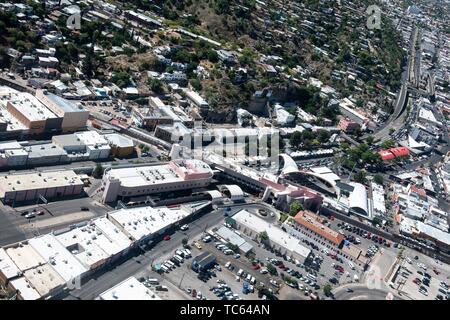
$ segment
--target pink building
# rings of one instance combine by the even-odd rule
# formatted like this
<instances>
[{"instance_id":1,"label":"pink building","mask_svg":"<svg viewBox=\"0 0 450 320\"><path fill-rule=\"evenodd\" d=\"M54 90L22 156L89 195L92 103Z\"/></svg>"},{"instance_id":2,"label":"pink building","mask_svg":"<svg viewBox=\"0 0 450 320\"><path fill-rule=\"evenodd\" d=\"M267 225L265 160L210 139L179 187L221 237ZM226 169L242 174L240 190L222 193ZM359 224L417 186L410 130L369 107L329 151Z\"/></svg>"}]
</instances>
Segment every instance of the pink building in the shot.
<instances>
[{"instance_id":1,"label":"pink building","mask_svg":"<svg viewBox=\"0 0 450 320\"><path fill-rule=\"evenodd\" d=\"M349 133L354 132L354 131L359 129L360 127L360 125L358 123L347 118L341 118L341 119L338 126L341 130L347 133Z\"/></svg>"},{"instance_id":2,"label":"pink building","mask_svg":"<svg viewBox=\"0 0 450 320\"><path fill-rule=\"evenodd\" d=\"M103 179L103 184L104 190L102 199L105 203L127 198L174 191L199 188L203 188L209 185L213 177L213 173L210 167L202 161L193 159L187 160L175 160L165 164L146 166L140 166L124 168L111 168L105 171Z\"/></svg>"}]
</instances>

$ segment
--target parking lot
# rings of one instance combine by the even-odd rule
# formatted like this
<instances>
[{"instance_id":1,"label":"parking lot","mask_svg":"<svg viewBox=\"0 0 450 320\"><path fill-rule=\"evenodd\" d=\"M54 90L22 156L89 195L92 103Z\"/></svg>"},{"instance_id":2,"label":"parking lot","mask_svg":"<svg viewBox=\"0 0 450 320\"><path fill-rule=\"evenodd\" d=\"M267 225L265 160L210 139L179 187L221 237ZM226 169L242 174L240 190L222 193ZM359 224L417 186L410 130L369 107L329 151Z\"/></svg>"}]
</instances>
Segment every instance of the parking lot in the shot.
<instances>
[{"instance_id":1,"label":"parking lot","mask_svg":"<svg viewBox=\"0 0 450 320\"><path fill-rule=\"evenodd\" d=\"M125 107L121 107L118 103L114 103L108 99L103 101L85 101L81 102L86 109L93 113L102 114L107 116L121 121L128 124L132 124L132 119L129 110Z\"/></svg>"},{"instance_id":2,"label":"parking lot","mask_svg":"<svg viewBox=\"0 0 450 320\"><path fill-rule=\"evenodd\" d=\"M234 295L232 299L257 299L256 291L245 295L242 293L243 279L237 281L234 273L225 267L226 262L221 256L217 255L217 252L211 251L217 258L217 266L211 269L211 275L208 280L204 281L199 279L199 274L192 270L191 266L193 258L203 252L208 251L206 246L200 250L192 245L190 250L192 254L191 258L184 259L184 261L170 271L159 274L154 271L149 270L149 274L161 280L161 284L172 284L172 287L184 292L184 294L194 299L199 299L216 300L220 297L211 290L213 287L228 289L223 292L230 291L229 295ZM162 263L169 260L174 256L175 253L169 253L157 259L153 264ZM237 265L233 268L236 272ZM236 265L235 260L232 265ZM181 246L177 250L182 249Z\"/></svg>"},{"instance_id":3,"label":"parking lot","mask_svg":"<svg viewBox=\"0 0 450 320\"><path fill-rule=\"evenodd\" d=\"M446 300L450 293L448 285L450 284L450 270L449 266L424 255L418 254L414 251L407 249L403 255L404 259L397 270L397 274L393 276L393 288L406 295L411 299L418 300Z\"/></svg>"},{"instance_id":4,"label":"parking lot","mask_svg":"<svg viewBox=\"0 0 450 320\"><path fill-rule=\"evenodd\" d=\"M221 220L218 225L210 225L200 234L189 239L190 256L183 256L183 261L175 263L174 257L183 247L181 243L176 248L161 254L135 276L144 280L150 278L158 278L158 285L147 284L164 299L247 300L254 300L264 298L300 299L307 300L317 298L324 299L323 286L330 283L334 289L344 285L359 282L364 283L364 273L360 265L352 269L347 260L340 256L336 256L307 236L298 240L312 252L306 259L293 259L259 243L243 234L238 234L254 247L249 257L233 252L230 246L213 232L219 226L226 226L232 230L231 226ZM410 256L412 264L407 263L405 258L404 264L409 270L401 269L396 278L396 287L391 286L391 290L412 299L434 299L438 293L445 297L441 281L448 281L450 270L432 259L421 254L416 262L414 250L382 246L375 247L374 241L362 237L360 245L374 251L373 265L383 264L382 270L389 270L399 252L405 252L405 256ZM216 265L210 269L209 274L206 278L193 270L191 266L194 258L204 252L211 253L215 257ZM431 279L427 285L428 295L421 294L418 290L420 286L413 282L416 277L423 278L417 271L421 271L417 263L426 263ZM167 264L170 259L174 266L165 272L155 272L155 264ZM247 290L243 290L244 282L248 283ZM439 276L430 270L435 269L439 272ZM385 282L386 290L389 284Z\"/></svg>"},{"instance_id":5,"label":"parking lot","mask_svg":"<svg viewBox=\"0 0 450 320\"><path fill-rule=\"evenodd\" d=\"M253 246L251 258L243 257L236 259L231 255L226 255L215 247L214 241L201 245L215 254L219 263L224 264L228 261L236 265L236 269L241 269L245 272L252 274L257 279L257 283L263 282L267 287L274 289L279 289L271 284L271 279L278 283L281 290L287 286L292 286L297 293L297 298L304 298L309 299L311 293L317 296L323 296L323 286L331 281L335 285L339 285L358 281L362 273L362 268L355 266L353 271L348 262L322 249L309 238L299 239L304 241L303 245L311 249L312 254L306 259L292 259L258 243L241 233L241 235L246 241ZM275 269L277 272L266 272L267 269L271 270Z\"/></svg>"}]
</instances>

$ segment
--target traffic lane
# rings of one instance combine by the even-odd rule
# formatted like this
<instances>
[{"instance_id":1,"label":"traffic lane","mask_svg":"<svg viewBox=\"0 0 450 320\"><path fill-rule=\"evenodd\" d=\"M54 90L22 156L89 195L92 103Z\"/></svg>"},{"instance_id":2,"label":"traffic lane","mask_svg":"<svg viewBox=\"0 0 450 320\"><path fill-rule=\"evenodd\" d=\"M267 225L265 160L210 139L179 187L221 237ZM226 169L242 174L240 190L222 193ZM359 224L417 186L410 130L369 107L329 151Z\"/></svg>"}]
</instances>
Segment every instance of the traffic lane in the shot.
<instances>
[{"instance_id":1,"label":"traffic lane","mask_svg":"<svg viewBox=\"0 0 450 320\"><path fill-rule=\"evenodd\" d=\"M11 216L10 218L11 213L7 213L2 211L0 214L0 246L4 246L9 244L18 242L25 239L26 237L25 233L17 226L20 224L15 221L11 221Z\"/></svg>"},{"instance_id":2,"label":"traffic lane","mask_svg":"<svg viewBox=\"0 0 450 320\"><path fill-rule=\"evenodd\" d=\"M82 197L84 198L79 198L57 201L52 201L47 204L31 205L13 208L16 212L15 216L22 218L21 215L24 211L32 212L33 210L38 211L44 210L44 215L35 217L38 219L44 219L48 216L56 216L63 215L69 213L79 212L84 207L88 208L91 212L98 216L105 214L112 209L98 203L92 199L88 197Z\"/></svg>"},{"instance_id":3,"label":"traffic lane","mask_svg":"<svg viewBox=\"0 0 450 320\"><path fill-rule=\"evenodd\" d=\"M361 287L349 286L345 288L337 288L334 293L334 298L337 300L388 300L386 299L388 292L382 290L376 289L370 289L366 287ZM398 297L394 297L395 300L402 300ZM348 291L346 290L351 289Z\"/></svg>"},{"instance_id":4,"label":"traffic lane","mask_svg":"<svg viewBox=\"0 0 450 320\"><path fill-rule=\"evenodd\" d=\"M224 218L223 209L219 209L208 213L198 219L194 221L189 224L189 229L185 231L177 230L174 233L170 234L171 239L168 241L163 241L159 243L154 247L150 251L161 261L160 257L170 252L173 252L179 246L181 246L183 238L187 238L189 242L190 242L201 234L205 232L207 228L210 228L222 222Z\"/></svg>"},{"instance_id":5,"label":"traffic lane","mask_svg":"<svg viewBox=\"0 0 450 320\"><path fill-rule=\"evenodd\" d=\"M170 240L158 243L150 250L135 257L133 257L118 265L110 268L106 268L93 278L83 284L80 289L73 290L65 299L79 299L85 300L95 299L101 293L134 275L148 268L157 261L159 257L170 252L174 252L177 248L181 246L181 240L185 237L193 239L202 233L205 225L213 225L219 223L223 216L220 210L210 212L196 220L186 232L182 232L178 231L172 234Z\"/></svg>"}]
</instances>

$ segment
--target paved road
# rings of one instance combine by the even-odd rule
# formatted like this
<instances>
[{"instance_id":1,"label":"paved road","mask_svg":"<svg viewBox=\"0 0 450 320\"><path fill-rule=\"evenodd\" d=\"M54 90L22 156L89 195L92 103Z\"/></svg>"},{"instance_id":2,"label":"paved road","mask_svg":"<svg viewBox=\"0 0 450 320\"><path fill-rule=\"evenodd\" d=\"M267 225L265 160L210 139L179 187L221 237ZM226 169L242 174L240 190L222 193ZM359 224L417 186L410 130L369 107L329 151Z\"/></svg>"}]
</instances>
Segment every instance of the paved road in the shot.
<instances>
[{"instance_id":1,"label":"paved road","mask_svg":"<svg viewBox=\"0 0 450 320\"><path fill-rule=\"evenodd\" d=\"M382 290L376 289L370 289L364 286L358 285L353 286L349 285L350 286L345 286L335 289L333 293L336 300L386 300L386 295L387 297L388 292ZM402 300L400 297L396 296L395 295L394 300ZM351 288L352 292L347 292L347 288Z\"/></svg>"},{"instance_id":2,"label":"paved road","mask_svg":"<svg viewBox=\"0 0 450 320\"><path fill-rule=\"evenodd\" d=\"M187 236L189 240L197 237L208 228L219 223L224 217L222 208L218 210L208 213L190 224L189 230L185 232L178 231L171 235L171 240L158 243L154 248L136 257L131 258L119 265L113 268L100 273L97 277L90 280L86 283L82 285L81 289L74 290L64 299L72 300L74 299L89 300L95 299L101 293L123 281L129 277L134 275L145 268L149 268L153 262L158 262L158 258L172 251L181 246L181 240Z\"/></svg>"},{"instance_id":3,"label":"paved road","mask_svg":"<svg viewBox=\"0 0 450 320\"><path fill-rule=\"evenodd\" d=\"M44 224L46 220L58 217L63 217L68 214L80 212L80 208L84 206L89 208L89 213L91 213L92 217L105 215L107 211L107 208L94 202L92 199L86 197L54 202L44 205L38 206L34 205L15 208L8 207L1 205L0 208L0 245L5 245L21 241L39 234L47 233L55 230L62 229L80 221L74 221L69 219L61 223L37 229L32 226L27 226L23 228L29 221L20 214L24 211L32 211L34 207L40 210L44 210L45 214L32 219L32 223L38 221Z\"/></svg>"},{"instance_id":4,"label":"paved road","mask_svg":"<svg viewBox=\"0 0 450 320\"><path fill-rule=\"evenodd\" d=\"M406 105L408 102L408 83L411 73L410 66L412 62L415 66L414 70L417 70L417 59L415 59L416 54L415 50L416 30L411 36L415 38L410 47L410 51L411 53L408 58L408 62L406 64L406 71L403 72L401 77L402 85L399 93L397 99L394 111L389 118L380 128L377 132L373 134L374 138L382 140L389 136L390 129L399 130L404 123L404 112L406 109Z\"/></svg>"}]
</instances>

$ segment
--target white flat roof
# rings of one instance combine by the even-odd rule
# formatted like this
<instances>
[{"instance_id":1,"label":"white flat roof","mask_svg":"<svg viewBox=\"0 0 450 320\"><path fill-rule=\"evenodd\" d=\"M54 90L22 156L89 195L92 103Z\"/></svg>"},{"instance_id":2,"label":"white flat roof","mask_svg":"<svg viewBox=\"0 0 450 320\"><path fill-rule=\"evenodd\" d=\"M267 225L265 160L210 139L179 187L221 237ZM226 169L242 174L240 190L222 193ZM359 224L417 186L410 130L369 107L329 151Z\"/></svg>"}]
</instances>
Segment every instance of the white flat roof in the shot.
<instances>
[{"instance_id":1,"label":"white flat roof","mask_svg":"<svg viewBox=\"0 0 450 320\"><path fill-rule=\"evenodd\" d=\"M438 123L438 122L435 117L432 111L424 108L420 108L419 111L419 117L431 122Z\"/></svg>"},{"instance_id":2,"label":"white flat roof","mask_svg":"<svg viewBox=\"0 0 450 320\"><path fill-rule=\"evenodd\" d=\"M122 251L129 247L132 243L130 239L127 238L125 234L120 231L112 222L105 217L103 217L94 220L91 222L96 228L102 232L109 241L111 241L111 245L106 250L113 255Z\"/></svg>"},{"instance_id":3,"label":"white flat roof","mask_svg":"<svg viewBox=\"0 0 450 320\"><path fill-rule=\"evenodd\" d=\"M113 134L106 134L104 137L112 144L122 148L127 147L134 147L134 145L133 140L122 135L115 133Z\"/></svg>"},{"instance_id":4,"label":"white flat roof","mask_svg":"<svg viewBox=\"0 0 450 320\"><path fill-rule=\"evenodd\" d=\"M14 263L3 248L0 248L0 272L7 278L5 279L10 279L20 275L21 271L20 270Z\"/></svg>"},{"instance_id":5,"label":"white flat roof","mask_svg":"<svg viewBox=\"0 0 450 320\"><path fill-rule=\"evenodd\" d=\"M290 251L294 252L300 255L305 258L309 256L311 250L305 247L301 244L300 240L290 235L277 226L267 222L246 210L242 210L231 217L237 222L258 233L266 231L270 240L285 248Z\"/></svg>"},{"instance_id":6,"label":"white flat roof","mask_svg":"<svg viewBox=\"0 0 450 320\"><path fill-rule=\"evenodd\" d=\"M95 131L86 131L82 132L75 133L75 134L80 140L81 141L88 146L91 145L108 145L108 141L101 135Z\"/></svg>"},{"instance_id":7,"label":"white flat roof","mask_svg":"<svg viewBox=\"0 0 450 320\"><path fill-rule=\"evenodd\" d=\"M52 234L46 234L29 240L30 245L42 256L44 257L60 276L66 281L70 281L87 271L87 269L59 242L57 240Z\"/></svg>"},{"instance_id":8,"label":"white flat roof","mask_svg":"<svg viewBox=\"0 0 450 320\"><path fill-rule=\"evenodd\" d=\"M36 300L40 298L41 296L30 284L24 277L22 277L11 281L12 286L19 291L24 300Z\"/></svg>"},{"instance_id":9,"label":"white flat roof","mask_svg":"<svg viewBox=\"0 0 450 320\"><path fill-rule=\"evenodd\" d=\"M50 265L46 264L41 266L28 270L24 272L24 276L28 281L41 296L47 295L52 289L65 285L65 281Z\"/></svg>"},{"instance_id":10,"label":"white flat roof","mask_svg":"<svg viewBox=\"0 0 450 320\"><path fill-rule=\"evenodd\" d=\"M121 185L127 187L143 186L161 183L169 183L183 181L176 173L167 163L162 165L158 165L142 167L120 168L113 168L104 174L109 178L113 178L121 180Z\"/></svg>"},{"instance_id":11,"label":"white flat roof","mask_svg":"<svg viewBox=\"0 0 450 320\"><path fill-rule=\"evenodd\" d=\"M55 235L55 238L85 266L88 268L95 267L97 263L107 259L112 255L103 250L101 245L103 244L106 250L110 250L109 246L110 242L101 232L96 230L95 227L85 226L84 227L76 228L61 234Z\"/></svg>"},{"instance_id":12,"label":"white flat roof","mask_svg":"<svg viewBox=\"0 0 450 320\"><path fill-rule=\"evenodd\" d=\"M0 143L0 151L16 149L23 149L22 145L21 145L16 141L7 141L9 142L4 142Z\"/></svg>"},{"instance_id":13,"label":"white flat roof","mask_svg":"<svg viewBox=\"0 0 450 320\"><path fill-rule=\"evenodd\" d=\"M371 184L372 192L373 204L374 210L382 213L386 213L385 198L385 194L383 186L380 185L373 182Z\"/></svg>"},{"instance_id":14,"label":"white flat roof","mask_svg":"<svg viewBox=\"0 0 450 320\"><path fill-rule=\"evenodd\" d=\"M100 300L160 300L162 299L151 290L141 283L134 277L130 277L112 288L106 291L99 295Z\"/></svg>"},{"instance_id":15,"label":"white flat roof","mask_svg":"<svg viewBox=\"0 0 450 320\"><path fill-rule=\"evenodd\" d=\"M6 252L11 259L20 270L23 271L45 264L47 261L37 252L28 244L22 244L22 243L13 247L7 248Z\"/></svg>"},{"instance_id":16,"label":"white flat roof","mask_svg":"<svg viewBox=\"0 0 450 320\"><path fill-rule=\"evenodd\" d=\"M119 179L123 187L133 187L171 183L184 181L184 178L180 176L178 172L175 171L174 166L169 163L165 164L148 166L142 166L126 168L112 168L105 173L105 177ZM212 176L212 170L206 163L192 159L183 161L193 166L187 168L182 166L178 166L178 169L183 172L190 173L194 172L203 173L208 173Z\"/></svg>"},{"instance_id":17,"label":"white flat roof","mask_svg":"<svg viewBox=\"0 0 450 320\"><path fill-rule=\"evenodd\" d=\"M126 209L123 209L109 213L109 217L114 220L129 234L136 240L139 240L157 232L189 215L189 212L181 208L175 208L159 207L155 208L148 206L146 207L142 207Z\"/></svg>"},{"instance_id":18,"label":"white flat roof","mask_svg":"<svg viewBox=\"0 0 450 320\"><path fill-rule=\"evenodd\" d=\"M4 175L0 176L0 197L4 197L6 192L53 188L75 185L83 185L83 183L77 174L72 170L68 170L66 171L62 171L34 173L11 175Z\"/></svg>"},{"instance_id":19,"label":"white flat roof","mask_svg":"<svg viewBox=\"0 0 450 320\"><path fill-rule=\"evenodd\" d=\"M186 90L185 92L187 97L196 103L197 105L202 106L207 106L208 104L197 92L189 90Z\"/></svg>"},{"instance_id":20,"label":"white flat roof","mask_svg":"<svg viewBox=\"0 0 450 320\"><path fill-rule=\"evenodd\" d=\"M12 93L9 98L9 102L24 116L31 121L45 120L51 118L57 118L57 116L40 102L38 99L29 93L23 92L17 93Z\"/></svg>"},{"instance_id":21,"label":"white flat roof","mask_svg":"<svg viewBox=\"0 0 450 320\"><path fill-rule=\"evenodd\" d=\"M28 128L16 118L8 111L4 105L1 105L1 100L0 103L0 111L1 117L0 115L0 120L7 123L7 131L23 130L27 130Z\"/></svg>"},{"instance_id":22,"label":"white flat roof","mask_svg":"<svg viewBox=\"0 0 450 320\"><path fill-rule=\"evenodd\" d=\"M311 171L317 174L324 179L334 185L335 185L336 181L340 181L340 177L333 172L328 167L322 166L323 167L318 167L310 168Z\"/></svg>"}]
</instances>

